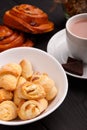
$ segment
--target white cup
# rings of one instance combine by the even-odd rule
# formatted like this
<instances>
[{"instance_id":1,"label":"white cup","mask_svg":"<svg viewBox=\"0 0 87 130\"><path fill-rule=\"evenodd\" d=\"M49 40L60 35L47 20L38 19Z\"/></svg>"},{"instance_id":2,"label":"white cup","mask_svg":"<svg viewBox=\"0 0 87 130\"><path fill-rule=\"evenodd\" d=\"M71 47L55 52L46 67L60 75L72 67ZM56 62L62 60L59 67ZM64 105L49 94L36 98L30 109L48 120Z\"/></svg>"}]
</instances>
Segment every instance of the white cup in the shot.
<instances>
[{"instance_id":1,"label":"white cup","mask_svg":"<svg viewBox=\"0 0 87 130\"><path fill-rule=\"evenodd\" d=\"M87 13L81 13L83 14L78 14L73 16L67 20L66 25L66 39L68 46L70 52L73 57L83 61L83 62L87 64L87 35L86 36L84 35L85 36L80 36L79 33L85 32L87 34ZM83 27L81 28L77 25L76 26L76 22L80 22L81 27L82 25L81 26L82 22L84 22L85 20L85 31L82 30L83 29ZM76 33L72 31L74 28L76 31ZM81 29L80 31L79 29ZM71 28L72 26L72 29ZM78 26L78 29L77 28Z\"/></svg>"}]
</instances>

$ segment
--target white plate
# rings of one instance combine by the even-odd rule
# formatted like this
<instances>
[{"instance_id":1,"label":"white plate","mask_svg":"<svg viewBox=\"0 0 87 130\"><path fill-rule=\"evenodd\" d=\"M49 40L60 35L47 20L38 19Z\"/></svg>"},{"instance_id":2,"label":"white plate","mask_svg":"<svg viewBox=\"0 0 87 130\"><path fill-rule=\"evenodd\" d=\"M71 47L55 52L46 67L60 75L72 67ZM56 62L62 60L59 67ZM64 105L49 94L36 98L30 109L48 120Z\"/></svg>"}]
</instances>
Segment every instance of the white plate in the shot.
<instances>
[{"instance_id":1,"label":"white plate","mask_svg":"<svg viewBox=\"0 0 87 130\"><path fill-rule=\"evenodd\" d=\"M51 39L49 41L47 47L47 52L56 58L61 64L66 63L68 56L71 56L67 45L66 38L66 33L65 29L62 30L53 35ZM87 79L87 65L84 65L83 71L83 75L81 76L70 73L66 71L67 74L77 78L80 78Z\"/></svg>"}]
</instances>

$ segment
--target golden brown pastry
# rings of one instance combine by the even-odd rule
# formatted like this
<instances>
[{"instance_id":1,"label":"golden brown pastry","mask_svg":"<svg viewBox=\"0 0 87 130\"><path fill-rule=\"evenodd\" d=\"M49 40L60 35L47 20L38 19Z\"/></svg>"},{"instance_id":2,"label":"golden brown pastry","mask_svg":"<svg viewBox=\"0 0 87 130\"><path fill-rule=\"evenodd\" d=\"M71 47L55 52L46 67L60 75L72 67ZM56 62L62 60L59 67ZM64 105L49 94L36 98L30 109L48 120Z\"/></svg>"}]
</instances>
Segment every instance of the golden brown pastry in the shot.
<instances>
[{"instance_id":1,"label":"golden brown pastry","mask_svg":"<svg viewBox=\"0 0 87 130\"><path fill-rule=\"evenodd\" d=\"M0 89L0 102L7 100L12 100L13 96L13 93L10 91L8 91L4 89Z\"/></svg>"},{"instance_id":2,"label":"golden brown pastry","mask_svg":"<svg viewBox=\"0 0 87 130\"><path fill-rule=\"evenodd\" d=\"M20 66L22 67L22 76L27 79L31 77L33 73L33 69L31 63L30 64L29 60L24 59L20 62Z\"/></svg>"},{"instance_id":3,"label":"golden brown pastry","mask_svg":"<svg viewBox=\"0 0 87 130\"><path fill-rule=\"evenodd\" d=\"M37 116L41 114L41 112L42 112L47 108L48 104L47 100L45 99L41 99L37 101L33 100L30 100L23 103L18 109L18 117L19 115L20 119L25 120L31 119L36 117Z\"/></svg>"},{"instance_id":4,"label":"golden brown pastry","mask_svg":"<svg viewBox=\"0 0 87 130\"><path fill-rule=\"evenodd\" d=\"M30 99L28 100L34 99L34 100L38 99L43 98L47 95L46 94L43 87L41 85L32 83L27 81L26 82L22 84L22 85L17 88L18 90L17 89L19 97L25 99Z\"/></svg>"},{"instance_id":5,"label":"golden brown pastry","mask_svg":"<svg viewBox=\"0 0 87 130\"><path fill-rule=\"evenodd\" d=\"M15 90L18 80L18 79L21 74L22 70L20 65L16 63L8 63L10 64L3 65L0 69L0 87L5 89L11 91Z\"/></svg>"},{"instance_id":6,"label":"golden brown pastry","mask_svg":"<svg viewBox=\"0 0 87 130\"><path fill-rule=\"evenodd\" d=\"M7 74L11 74L17 77L19 77L21 75L22 71L22 69L20 65L16 63L10 63L3 65L0 69L0 75Z\"/></svg>"},{"instance_id":7,"label":"golden brown pastry","mask_svg":"<svg viewBox=\"0 0 87 130\"><path fill-rule=\"evenodd\" d=\"M34 46L34 42L27 38L26 37L25 42L20 46L25 47L33 47Z\"/></svg>"},{"instance_id":8,"label":"golden brown pastry","mask_svg":"<svg viewBox=\"0 0 87 130\"><path fill-rule=\"evenodd\" d=\"M26 32L36 34L48 32L53 30L54 29L54 25L53 22L52 22L48 19L48 15L43 11L37 7L36 7L32 5L26 4L23 4L15 6L9 10L5 12L3 19L4 24L7 25L12 28L20 30L24 32Z\"/></svg>"},{"instance_id":9,"label":"golden brown pastry","mask_svg":"<svg viewBox=\"0 0 87 130\"><path fill-rule=\"evenodd\" d=\"M16 89L16 86L18 78L13 75L9 74L4 74L6 75L1 75L0 78L0 87L5 89L9 91L12 91Z\"/></svg>"},{"instance_id":10,"label":"golden brown pastry","mask_svg":"<svg viewBox=\"0 0 87 130\"><path fill-rule=\"evenodd\" d=\"M45 110L47 109L48 105L48 101L44 98L37 100L39 102L40 106L39 109L40 107L40 113L41 113Z\"/></svg>"},{"instance_id":11,"label":"golden brown pastry","mask_svg":"<svg viewBox=\"0 0 87 130\"><path fill-rule=\"evenodd\" d=\"M23 76L20 76L17 83L17 88L23 84L27 81Z\"/></svg>"},{"instance_id":12,"label":"golden brown pastry","mask_svg":"<svg viewBox=\"0 0 87 130\"><path fill-rule=\"evenodd\" d=\"M11 29L4 25L0 25L0 51L2 51L6 50L10 48L22 46L30 46L30 47L34 45L32 41L26 38L25 37L23 33L15 31Z\"/></svg>"},{"instance_id":13,"label":"golden brown pastry","mask_svg":"<svg viewBox=\"0 0 87 130\"><path fill-rule=\"evenodd\" d=\"M7 121L15 119L17 116L17 108L15 104L11 101L2 101L4 102L0 103L0 120L4 120Z\"/></svg>"},{"instance_id":14,"label":"golden brown pastry","mask_svg":"<svg viewBox=\"0 0 87 130\"><path fill-rule=\"evenodd\" d=\"M20 78L18 80L16 88L14 91L14 96L13 100L16 105L18 106L26 100L22 98L20 98L19 93L19 86L20 88L22 84L26 82L26 79L24 77L20 76Z\"/></svg>"},{"instance_id":15,"label":"golden brown pastry","mask_svg":"<svg viewBox=\"0 0 87 130\"><path fill-rule=\"evenodd\" d=\"M48 100L52 100L57 94L57 89L53 80L46 74L34 73L36 74L33 74L30 81L34 82L33 83L42 85L42 86L44 89L46 93L46 99Z\"/></svg>"},{"instance_id":16,"label":"golden brown pastry","mask_svg":"<svg viewBox=\"0 0 87 130\"><path fill-rule=\"evenodd\" d=\"M19 91L14 91L14 100L13 98L14 103L18 106L22 103L25 102L25 99L19 97L18 92Z\"/></svg>"}]
</instances>

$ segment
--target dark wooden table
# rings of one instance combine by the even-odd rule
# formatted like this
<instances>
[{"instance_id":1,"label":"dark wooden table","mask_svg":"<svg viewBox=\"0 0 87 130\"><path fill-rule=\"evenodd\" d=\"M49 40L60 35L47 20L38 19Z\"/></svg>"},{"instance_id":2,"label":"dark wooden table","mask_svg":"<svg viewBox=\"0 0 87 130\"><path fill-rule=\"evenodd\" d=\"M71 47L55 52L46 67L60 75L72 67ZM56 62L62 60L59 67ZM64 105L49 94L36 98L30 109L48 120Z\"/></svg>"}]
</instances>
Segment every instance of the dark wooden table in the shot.
<instances>
[{"instance_id":1,"label":"dark wooden table","mask_svg":"<svg viewBox=\"0 0 87 130\"><path fill-rule=\"evenodd\" d=\"M38 121L31 124L24 125L20 126L8 126L0 125L0 129L3 130L13 130L17 129L36 130L87 130L87 80L85 79L80 79L67 75L69 84L68 94L67 94L66 98L59 108L54 112L48 116L43 119ZM61 4L57 4L52 0L13 0L1 0L0 3L0 22L2 25L3 21L3 15L5 11L9 9L15 5L23 3L27 3L35 5L41 8L46 12L48 13L50 20L52 20L53 21L55 25L55 29L52 32L45 34L33 36L32 37L35 42L36 43L34 47L41 49L45 51L46 51L47 47L47 44L49 40L53 35L54 34L65 27L66 20L64 16L63 10ZM26 34L29 35L30 37L30 34Z\"/></svg>"}]
</instances>

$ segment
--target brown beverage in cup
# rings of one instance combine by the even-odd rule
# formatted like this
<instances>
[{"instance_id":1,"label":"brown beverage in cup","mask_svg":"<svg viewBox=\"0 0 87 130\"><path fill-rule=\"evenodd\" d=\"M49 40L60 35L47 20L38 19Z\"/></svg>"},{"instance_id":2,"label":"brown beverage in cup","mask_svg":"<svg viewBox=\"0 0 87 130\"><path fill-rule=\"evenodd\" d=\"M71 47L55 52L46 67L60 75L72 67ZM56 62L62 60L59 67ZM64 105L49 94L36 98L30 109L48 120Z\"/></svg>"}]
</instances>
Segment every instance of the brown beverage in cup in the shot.
<instances>
[{"instance_id":1,"label":"brown beverage in cup","mask_svg":"<svg viewBox=\"0 0 87 130\"><path fill-rule=\"evenodd\" d=\"M70 52L73 57L81 60L85 63L87 63L87 13L83 13L81 14L75 15L68 19L66 23L66 39L68 47Z\"/></svg>"},{"instance_id":2,"label":"brown beverage in cup","mask_svg":"<svg viewBox=\"0 0 87 130\"><path fill-rule=\"evenodd\" d=\"M87 18L83 18L85 19L78 20L72 23L71 23L70 27L70 31L75 35L83 38L87 38Z\"/></svg>"}]
</instances>

